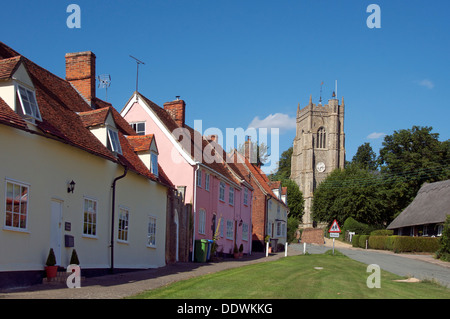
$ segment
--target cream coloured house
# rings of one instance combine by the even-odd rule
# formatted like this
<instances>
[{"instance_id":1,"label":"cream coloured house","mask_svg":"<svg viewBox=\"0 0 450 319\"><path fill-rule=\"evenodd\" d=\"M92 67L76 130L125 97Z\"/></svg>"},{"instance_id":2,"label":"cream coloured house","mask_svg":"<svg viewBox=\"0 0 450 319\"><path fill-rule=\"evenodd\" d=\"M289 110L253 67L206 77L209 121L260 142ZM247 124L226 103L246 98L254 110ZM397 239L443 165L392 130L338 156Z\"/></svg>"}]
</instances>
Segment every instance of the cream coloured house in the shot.
<instances>
[{"instance_id":1,"label":"cream coloured house","mask_svg":"<svg viewBox=\"0 0 450 319\"><path fill-rule=\"evenodd\" d=\"M0 42L0 160L0 288L42 282L44 265L50 248L54 249L58 265L63 268L68 266L73 248L77 251L83 276L108 271L161 267L165 265L167 194L173 187L162 170L158 169L157 146L153 140L147 149L138 149L131 141L136 133L111 105L95 97L95 56L90 52L66 55L66 80L56 76L22 56L12 49ZM76 74L77 70L90 67L93 62L94 82Z\"/></svg>"}]
</instances>

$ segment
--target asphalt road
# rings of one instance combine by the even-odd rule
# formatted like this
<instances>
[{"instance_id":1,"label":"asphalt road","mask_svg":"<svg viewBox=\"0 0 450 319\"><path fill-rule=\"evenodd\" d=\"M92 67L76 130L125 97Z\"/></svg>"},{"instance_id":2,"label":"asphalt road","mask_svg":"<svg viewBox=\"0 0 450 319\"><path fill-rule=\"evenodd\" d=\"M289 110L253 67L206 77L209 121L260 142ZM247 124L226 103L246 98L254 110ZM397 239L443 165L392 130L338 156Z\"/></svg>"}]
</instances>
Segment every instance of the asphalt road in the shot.
<instances>
[{"instance_id":1,"label":"asphalt road","mask_svg":"<svg viewBox=\"0 0 450 319\"><path fill-rule=\"evenodd\" d=\"M334 248L350 258L366 264L377 264L382 269L401 276L412 277L422 280L434 280L446 287L450 288L450 263L440 262L440 265L434 263L432 256L428 255L396 254L389 251L383 251L367 250L340 246ZM331 248L327 242L327 245L311 245L307 244L307 252L312 254L319 253L323 253ZM303 249L303 245L296 245L295 249ZM292 244L290 248L294 248Z\"/></svg>"}]
</instances>

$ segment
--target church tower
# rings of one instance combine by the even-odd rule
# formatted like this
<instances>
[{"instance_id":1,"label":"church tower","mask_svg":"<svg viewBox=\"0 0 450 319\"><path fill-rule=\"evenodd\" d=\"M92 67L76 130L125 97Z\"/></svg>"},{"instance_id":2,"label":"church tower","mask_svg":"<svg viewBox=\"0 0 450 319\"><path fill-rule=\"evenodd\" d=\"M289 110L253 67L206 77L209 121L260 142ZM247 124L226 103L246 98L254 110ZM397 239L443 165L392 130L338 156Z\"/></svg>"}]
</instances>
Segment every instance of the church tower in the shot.
<instances>
[{"instance_id":1,"label":"church tower","mask_svg":"<svg viewBox=\"0 0 450 319\"><path fill-rule=\"evenodd\" d=\"M322 105L320 101L318 105L312 103L312 97L310 97L309 104L300 110L300 103L297 112L297 119L296 136L293 143L293 152L291 162L291 179L297 183L303 195L305 202L305 213L303 217L303 223L302 227L312 227L313 223L311 215L312 202L314 190L326 177L330 172L337 168L344 168L345 158L344 110L344 97L340 106L334 92L333 97L329 100L327 105Z\"/></svg>"}]
</instances>

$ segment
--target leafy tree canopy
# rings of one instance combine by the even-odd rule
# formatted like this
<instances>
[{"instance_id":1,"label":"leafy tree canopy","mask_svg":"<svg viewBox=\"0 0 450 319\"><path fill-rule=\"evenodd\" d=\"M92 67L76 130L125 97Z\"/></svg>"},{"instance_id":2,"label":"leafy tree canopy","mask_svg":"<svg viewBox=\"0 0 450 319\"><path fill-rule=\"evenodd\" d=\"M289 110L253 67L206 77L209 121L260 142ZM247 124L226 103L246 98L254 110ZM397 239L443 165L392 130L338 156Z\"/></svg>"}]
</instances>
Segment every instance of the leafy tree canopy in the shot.
<instances>
[{"instance_id":1,"label":"leafy tree canopy","mask_svg":"<svg viewBox=\"0 0 450 319\"><path fill-rule=\"evenodd\" d=\"M369 143L364 143L358 147L357 151L352 160L352 164L358 165L362 168L370 170L376 170L378 165L377 160L376 154L373 150Z\"/></svg>"},{"instance_id":2,"label":"leafy tree canopy","mask_svg":"<svg viewBox=\"0 0 450 319\"><path fill-rule=\"evenodd\" d=\"M360 222L371 225L379 225L385 223L390 220L389 212L386 208L383 201L384 195L384 188L382 182L376 178L374 173L358 167L357 165L351 165L345 169L337 169L330 173L326 179L315 189L312 210L312 216L314 221L321 222L329 222L335 219L343 221L350 217Z\"/></svg>"}]
</instances>

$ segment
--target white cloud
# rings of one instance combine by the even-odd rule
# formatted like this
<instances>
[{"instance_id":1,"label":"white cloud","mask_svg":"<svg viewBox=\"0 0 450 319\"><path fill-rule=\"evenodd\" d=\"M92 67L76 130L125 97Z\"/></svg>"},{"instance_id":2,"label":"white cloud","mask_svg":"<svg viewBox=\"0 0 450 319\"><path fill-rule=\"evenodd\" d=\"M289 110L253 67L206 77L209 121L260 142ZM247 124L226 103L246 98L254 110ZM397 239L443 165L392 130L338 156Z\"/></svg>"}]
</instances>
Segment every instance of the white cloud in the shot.
<instances>
[{"instance_id":1,"label":"white cloud","mask_svg":"<svg viewBox=\"0 0 450 319\"><path fill-rule=\"evenodd\" d=\"M374 132L370 134L367 137L367 139L377 139L382 138L387 135L385 134L387 133L381 133L383 132L377 133L379 132Z\"/></svg>"},{"instance_id":2,"label":"white cloud","mask_svg":"<svg viewBox=\"0 0 450 319\"><path fill-rule=\"evenodd\" d=\"M433 89L434 88L434 84L431 80L427 79L424 79L420 81L417 83L421 86L425 87L429 89Z\"/></svg>"},{"instance_id":3,"label":"white cloud","mask_svg":"<svg viewBox=\"0 0 450 319\"><path fill-rule=\"evenodd\" d=\"M248 128L256 128L254 129L263 128L279 128L280 134L288 130L295 129L296 127L296 118L290 118L288 114L276 113L269 115L265 118L261 120L257 115L249 125Z\"/></svg>"}]
</instances>

